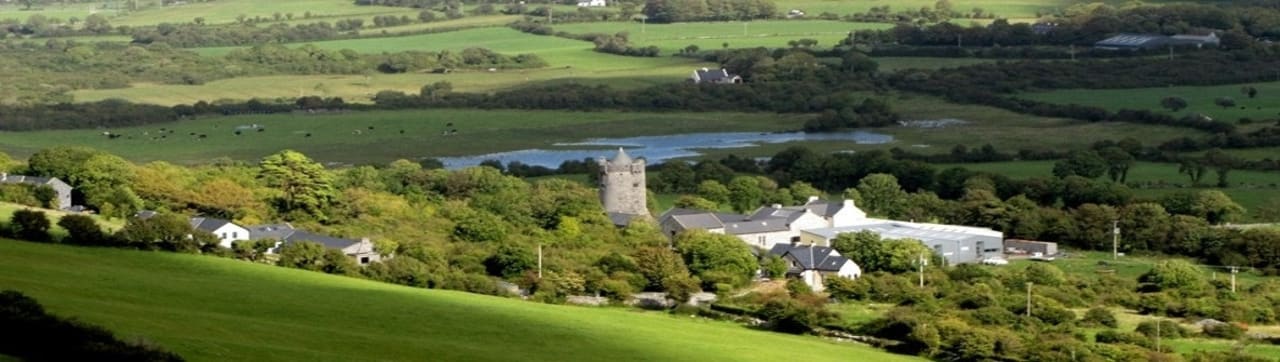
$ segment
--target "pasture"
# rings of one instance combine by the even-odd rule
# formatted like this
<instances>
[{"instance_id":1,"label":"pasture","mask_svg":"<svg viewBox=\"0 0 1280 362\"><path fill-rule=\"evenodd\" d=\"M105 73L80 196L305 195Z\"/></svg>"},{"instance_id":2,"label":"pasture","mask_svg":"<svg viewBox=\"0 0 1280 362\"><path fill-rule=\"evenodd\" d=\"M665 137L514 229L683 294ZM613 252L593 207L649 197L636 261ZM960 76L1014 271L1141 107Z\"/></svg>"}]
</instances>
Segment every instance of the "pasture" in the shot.
<instances>
[{"instance_id":1,"label":"pasture","mask_svg":"<svg viewBox=\"0 0 1280 362\"><path fill-rule=\"evenodd\" d=\"M1220 190L1247 209L1252 209L1280 196L1280 172L1271 172L1236 170L1229 173L1230 187L1224 189L1204 187L1199 189L1208 190ZM1164 185L1160 188L1134 188L1135 194L1140 197L1157 198L1167 194L1195 189L1190 187L1189 177L1178 173L1178 165L1174 164L1139 162L1130 171L1127 182L1132 183L1144 183ZM977 171L984 171L1006 175L1016 179L1032 177L1052 177L1053 161L1016 161L1014 162L955 164L950 166L962 167ZM1216 182L1215 176L1211 171L1202 182L1209 183ZM1277 221L1275 220L1253 220L1257 221Z\"/></svg>"},{"instance_id":2,"label":"pasture","mask_svg":"<svg viewBox=\"0 0 1280 362\"><path fill-rule=\"evenodd\" d=\"M1200 113L1217 120L1235 122L1241 118L1250 118L1257 121L1280 118L1280 82L1262 82L1258 83L1212 86L1187 86L1122 89L1079 89L1042 92L1029 92L1018 95L1024 98L1059 104L1077 104L1101 107L1113 111L1120 109L1145 109L1167 113L1177 116L1188 114ZM1161 106L1161 99L1170 96L1181 97L1187 101L1188 107L1177 112L1169 111ZM1224 108L1215 104L1214 100L1220 97L1231 97L1237 106ZM1256 98L1250 98L1240 90L1245 86L1252 86L1258 90Z\"/></svg>"},{"instance_id":3,"label":"pasture","mask_svg":"<svg viewBox=\"0 0 1280 362\"><path fill-rule=\"evenodd\" d=\"M847 37L848 33L856 30L892 28L892 24L863 23L817 20L769 20L771 21L678 23L670 24L644 24L637 22L583 23L552 26L556 30L574 34L601 33L613 34L627 32L632 43L642 46L658 46L664 55L674 54L690 45L695 45L703 50L721 49L726 43L729 48L746 48L757 47L780 48L788 47L788 41L806 38L818 40L818 47L831 47Z\"/></svg>"},{"instance_id":4,"label":"pasture","mask_svg":"<svg viewBox=\"0 0 1280 362\"><path fill-rule=\"evenodd\" d=\"M808 116L761 113L685 113L585 112L509 110L492 111L470 110L408 110L351 113L251 115L209 118L120 129L39 131L33 132L0 132L0 149L18 157L24 157L40 149L58 145L81 145L103 150L139 162L158 160L186 163L200 163L222 158L253 161L284 149L295 149L323 162L350 163L387 162L399 159L470 155L550 146L556 142L577 141L589 138L674 134L691 132L778 131L799 128ZM104 131L124 135L114 140L103 135ZM255 124L263 128L262 133L248 127ZM245 127L238 136L234 133L237 127ZM456 128L457 134L442 134Z\"/></svg>"},{"instance_id":5,"label":"pasture","mask_svg":"<svg viewBox=\"0 0 1280 362\"><path fill-rule=\"evenodd\" d=\"M803 354L807 360L826 361L870 360L883 361L911 361L913 357L894 355L865 346L830 342L815 338L756 331L740 325L624 309L559 306L449 291L427 290L205 256L95 248L83 248L0 240L0 289L15 289L38 299L52 313L105 327L127 340L146 338L193 361L222 360L432 360L509 361L515 356L524 361L618 360L713 360L772 361Z\"/></svg>"},{"instance_id":6,"label":"pasture","mask_svg":"<svg viewBox=\"0 0 1280 362\"><path fill-rule=\"evenodd\" d=\"M169 105L195 102L201 100L295 97L310 95L342 97L350 102L367 102L380 90L397 90L416 94L423 85L440 81L450 81L458 92L488 92L538 82L578 81L589 84L604 84L624 88L683 81L694 68L715 65L687 58L669 57L630 57L594 52L590 43L576 40L527 34L503 27L497 27L408 36L327 41L308 43L325 49L349 49L366 53L394 52L411 50L434 51L448 50L457 51L470 47L481 47L508 54L532 53L541 56L550 66L536 69L498 70L492 72L481 70L464 70L446 74L415 73L411 74L323 75L292 75L236 78L213 81L200 85L182 85L139 83L124 89L79 90L71 93L78 102L117 98L137 102ZM225 54L235 47L196 49L202 54L213 56Z\"/></svg>"},{"instance_id":7,"label":"pasture","mask_svg":"<svg viewBox=\"0 0 1280 362\"><path fill-rule=\"evenodd\" d=\"M66 236L66 231L56 224L61 217L69 213L57 210L34 208L22 205L4 202L0 202L0 224L7 224L11 218L13 213L21 209L34 210L44 212L50 221L51 226L50 233L55 238L60 238ZM91 215L103 228L109 231L118 230L124 226L125 221L121 219L109 219L95 215Z\"/></svg>"},{"instance_id":8,"label":"pasture","mask_svg":"<svg viewBox=\"0 0 1280 362\"><path fill-rule=\"evenodd\" d=\"M894 110L902 115L902 119L908 121L954 119L964 122L941 127L899 126L872 129L872 131L894 136L895 141L881 145L859 145L848 142L812 142L804 144L818 151L831 152L882 149L897 147L910 151L924 154L947 153L954 145L964 145L972 149L991 144L1002 152L1015 152L1020 149L1045 149L1056 150L1081 148L1101 140L1116 140L1128 137L1137 138L1148 144L1158 143L1169 139L1186 136L1201 136L1205 133L1183 128L1125 123L1088 122L1066 119L1031 116L985 106L954 104L934 97L905 94L866 94L872 97L880 97L890 102ZM709 150L708 154L718 157L731 153L747 156L770 156L794 144L780 143L744 150Z\"/></svg>"}]
</instances>

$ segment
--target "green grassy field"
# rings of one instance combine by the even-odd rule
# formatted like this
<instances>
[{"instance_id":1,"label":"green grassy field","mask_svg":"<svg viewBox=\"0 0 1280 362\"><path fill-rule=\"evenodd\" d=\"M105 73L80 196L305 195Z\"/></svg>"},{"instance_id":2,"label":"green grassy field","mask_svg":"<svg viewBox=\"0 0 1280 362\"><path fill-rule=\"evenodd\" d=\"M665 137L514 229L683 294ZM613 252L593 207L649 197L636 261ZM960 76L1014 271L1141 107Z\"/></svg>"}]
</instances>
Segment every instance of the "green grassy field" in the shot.
<instances>
[{"instance_id":1,"label":"green grassy field","mask_svg":"<svg viewBox=\"0 0 1280 362\"><path fill-rule=\"evenodd\" d=\"M952 104L934 97L911 95L873 95L891 102L893 108L905 120L959 119L967 123L937 128L903 127L897 126L876 129L872 131L893 135L896 141L880 145L860 145L849 142L809 142L803 144L820 152L854 151L897 147L914 152L929 154L948 152L955 144L975 148L990 143L1003 152L1015 152L1022 148L1055 150L1080 148L1101 140L1117 140L1126 137L1134 137L1150 144L1185 136L1202 136L1206 133L1182 128L1124 123L1092 123L1074 120L1031 116L984 106ZM706 150L709 156L722 157L730 153L754 157L769 156L796 144L781 143L741 150Z\"/></svg>"},{"instance_id":2,"label":"green grassy field","mask_svg":"<svg viewBox=\"0 0 1280 362\"><path fill-rule=\"evenodd\" d=\"M1255 120L1274 119L1280 114L1280 82L1247 83L1258 90L1256 98L1251 99L1241 92L1241 87L1245 84L1216 86L1187 86L1104 90L1085 89L1022 93L1020 97L1054 103L1088 105L1101 107L1111 110L1126 109L1147 109L1169 113L1177 116L1194 113L1202 113L1214 119L1234 122L1241 118L1251 118ZM1187 101L1188 107L1178 112L1171 112L1161 107L1160 100L1169 96L1181 97ZM1228 108L1220 107L1214 104L1214 100L1219 97L1232 97L1238 106Z\"/></svg>"},{"instance_id":3,"label":"green grassy field","mask_svg":"<svg viewBox=\"0 0 1280 362\"><path fill-rule=\"evenodd\" d=\"M40 149L56 145L78 145L96 148L136 161L164 160L187 163L204 162L223 157L251 161L286 148L301 151L321 161L350 163L387 162L401 158L414 159L422 157L460 156L549 146L556 142L579 141L588 138L671 134L690 132L775 131L800 128L806 116L757 113L671 113L447 110L420 110L416 111L386 111L316 115L288 114L220 117L138 127L108 130L126 136L113 140L102 135L104 129L25 132L0 132L0 149L20 158ZM265 126L265 132L244 131L240 136L233 135L234 127L253 124ZM448 123L454 123L459 134L442 137ZM175 131L158 140L160 127ZM194 137L191 133L209 135L204 141Z\"/></svg>"},{"instance_id":4,"label":"green grassy field","mask_svg":"<svg viewBox=\"0 0 1280 362\"><path fill-rule=\"evenodd\" d=\"M727 42L730 48L766 47L773 48L787 47L787 41L805 38L819 40L818 47L831 47L846 37L849 32L856 30L891 28L892 24L862 23L816 20L775 20L771 21L687 23L664 24L644 24L632 22L585 23L553 26L555 30L578 34L628 32L632 43L644 46L654 45L662 49L664 55L674 54L690 45L695 45L704 50L721 49Z\"/></svg>"},{"instance_id":5,"label":"green grassy field","mask_svg":"<svg viewBox=\"0 0 1280 362\"><path fill-rule=\"evenodd\" d=\"M293 76L244 77L214 81L199 86L141 83L125 89L83 90L71 92L75 100L88 101L116 98L138 102L170 105L201 100L294 97L307 95L338 96L352 102L368 102L375 92L388 89L415 93L425 84L441 81L453 82L455 91L474 92L492 91L535 82L575 81L590 84L606 84L624 88L683 81L694 68L714 65L687 58L667 57L644 58L619 56L592 51L591 43L555 37L526 34L507 28L480 28L453 32L395 37L329 41L309 43L327 49L349 49L369 53L393 52L411 50L459 50L470 47L482 47L508 54L532 53L541 56L550 66L541 69L487 71L477 70L440 74L303 75ZM206 48L196 50L207 55L224 54L235 48Z\"/></svg>"},{"instance_id":6,"label":"green grassy field","mask_svg":"<svg viewBox=\"0 0 1280 362\"><path fill-rule=\"evenodd\" d=\"M16 289L37 299L55 314L106 327L126 339L145 338L192 360L458 360L531 361L602 360L749 360L768 361L803 355L808 360L831 361L868 360L884 361L915 360L866 347L753 330L739 325L623 309L557 306L448 291L427 290L203 256L93 248L81 248L0 240L0 289Z\"/></svg>"},{"instance_id":7,"label":"green grassy field","mask_svg":"<svg viewBox=\"0 0 1280 362\"><path fill-rule=\"evenodd\" d=\"M1256 171L1238 170L1231 172L1229 177L1232 187L1223 189L1213 188L1203 188L1222 191L1247 209L1251 209L1280 196L1280 173ZM1052 176L1053 161L1018 161L1012 162L961 164L949 165L967 168L972 170L992 172L1007 175L1014 178L1024 178L1040 176ZM1186 176L1178 173L1178 165L1171 164L1139 162L1130 171L1127 182L1162 182L1172 185L1189 185L1190 181ZM1153 189L1134 189L1137 196L1155 198L1166 194L1190 190L1189 188L1172 186L1167 188ZM1252 220L1256 221L1275 221L1273 220ZM1211 173L1208 178L1215 177Z\"/></svg>"}]
</instances>

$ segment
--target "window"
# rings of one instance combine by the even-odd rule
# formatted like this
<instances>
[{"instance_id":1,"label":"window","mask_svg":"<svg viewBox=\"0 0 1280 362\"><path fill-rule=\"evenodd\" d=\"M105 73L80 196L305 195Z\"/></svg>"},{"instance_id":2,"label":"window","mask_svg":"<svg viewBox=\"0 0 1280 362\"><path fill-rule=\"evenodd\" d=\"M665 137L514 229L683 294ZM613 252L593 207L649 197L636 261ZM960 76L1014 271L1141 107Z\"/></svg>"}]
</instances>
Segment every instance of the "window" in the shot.
<instances>
[{"instance_id":1,"label":"window","mask_svg":"<svg viewBox=\"0 0 1280 362\"><path fill-rule=\"evenodd\" d=\"M365 256L367 257L361 257L360 260L360 264L367 264L370 262L369 257Z\"/></svg>"},{"instance_id":2,"label":"window","mask_svg":"<svg viewBox=\"0 0 1280 362\"><path fill-rule=\"evenodd\" d=\"M227 233L223 232L222 234L221 232L221 239L226 239L227 237Z\"/></svg>"},{"instance_id":3,"label":"window","mask_svg":"<svg viewBox=\"0 0 1280 362\"><path fill-rule=\"evenodd\" d=\"M232 237L234 238L238 238L238 232L233 231L232 233Z\"/></svg>"},{"instance_id":4,"label":"window","mask_svg":"<svg viewBox=\"0 0 1280 362\"><path fill-rule=\"evenodd\" d=\"M766 236L758 236L758 241L759 245L763 246L766 245Z\"/></svg>"},{"instance_id":5,"label":"window","mask_svg":"<svg viewBox=\"0 0 1280 362\"><path fill-rule=\"evenodd\" d=\"M791 243L799 243L801 239L799 236L794 236L790 238Z\"/></svg>"}]
</instances>

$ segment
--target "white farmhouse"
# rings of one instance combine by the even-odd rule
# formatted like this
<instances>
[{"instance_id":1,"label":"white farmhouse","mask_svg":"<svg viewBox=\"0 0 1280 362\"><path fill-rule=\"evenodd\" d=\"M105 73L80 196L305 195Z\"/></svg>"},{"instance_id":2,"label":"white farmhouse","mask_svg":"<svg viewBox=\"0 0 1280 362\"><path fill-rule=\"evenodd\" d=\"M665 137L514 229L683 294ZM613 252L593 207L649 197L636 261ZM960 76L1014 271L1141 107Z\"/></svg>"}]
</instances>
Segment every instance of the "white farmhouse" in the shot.
<instances>
[{"instance_id":1,"label":"white farmhouse","mask_svg":"<svg viewBox=\"0 0 1280 362\"><path fill-rule=\"evenodd\" d=\"M603 7L607 6L606 0L585 0L577 2L577 7Z\"/></svg>"},{"instance_id":2,"label":"white farmhouse","mask_svg":"<svg viewBox=\"0 0 1280 362\"><path fill-rule=\"evenodd\" d=\"M247 229L230 221L221 219L204 217L193 217L189 220L193 228L211 233L219 240L219 245L225 248L231 248L234 241L250 240L250 234Z\"/></svg>"},{"instance_id":3,"label":"white farmhouse","mask_svg":"<svg viewBox=\"0 0 1280 362\"><path fill-rule=\"evenodd\" d=\"M799 277L816 292L824 292L826 280L834 276L856 279L863 273L859 266L832 248L828 247L793 244L779 244L770 249L769 253L783 258L788 264L787 276L792 277Z\"/></svg>"}]
</instances>

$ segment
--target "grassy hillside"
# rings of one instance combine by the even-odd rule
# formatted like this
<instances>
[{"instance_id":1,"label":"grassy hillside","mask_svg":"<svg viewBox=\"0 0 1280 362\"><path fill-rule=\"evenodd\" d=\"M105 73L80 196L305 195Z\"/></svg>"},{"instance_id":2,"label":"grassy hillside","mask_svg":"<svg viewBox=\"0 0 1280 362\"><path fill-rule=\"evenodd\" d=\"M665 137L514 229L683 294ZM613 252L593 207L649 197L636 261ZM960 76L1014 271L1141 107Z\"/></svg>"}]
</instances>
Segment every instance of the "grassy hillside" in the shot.
<instances>
[{"instance_id":1,"label":"grassy hillside","mask_svg":"<svg viewBox=\"0 0 1280 362\"><path fill-rule=\"evenodd\" d=\"M809 361L905 361L913 358L888 354L868 347L838 344L810 337L791 336L752 330L738 325L622 309L599 309L549 305L455 292L425 290L210 257L94 248L81 248L0 240L0 288L19 290L41 301L51 312L107 327L125 338L147 338L192 360L520 360L524 361L611 360L707 360L770 361L802 356Z\"/></svg>"},{"instance_id":2,"label":"grassy hillside","mask_svg":"<svg viewBox=\"0 0 1280 362\"><path fill-rule=\"evenodd\" d=\"M556 142L577 141L589 138L672 134L689 132L774 131L800 128L808 116L761 113L642 113L606 112L442 110L410 110L328 114L320 115L288 114L218 117L138 127L108 130L125 136L114 140L102 135L104 129L25 132L0 132L0 150L16 156L23 156L54 145L82 145L106 151L136 161L163 160L181 162L201 162L223 157L244 160L254 160L286 148L301 151L320 161L353 163L386 162L401 158L412 159L424 157L459 156L549 146ZM264 133L246 129L238 136L234 134L235 127L254 124L265 127ZM159 140L161 127L175 131ZM459 134L443 136L441 132L456 128ZM190 133L208 135L203 141Z\"/></svg>"}]
</instances>

